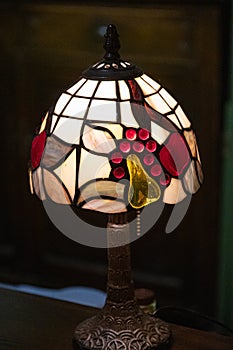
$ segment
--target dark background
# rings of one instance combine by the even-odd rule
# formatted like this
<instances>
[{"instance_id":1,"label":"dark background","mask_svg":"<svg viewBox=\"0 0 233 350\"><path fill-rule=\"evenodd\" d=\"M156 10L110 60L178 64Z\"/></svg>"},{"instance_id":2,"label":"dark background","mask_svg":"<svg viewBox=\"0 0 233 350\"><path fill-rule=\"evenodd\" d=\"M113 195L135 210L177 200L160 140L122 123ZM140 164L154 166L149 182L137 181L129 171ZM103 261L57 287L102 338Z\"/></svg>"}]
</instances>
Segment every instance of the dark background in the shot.
<instances>
[{"instance_id":1,"label":"dark background","mask_svg":"<svg viewBox=\"0 0 233 350\"><path fill-rule=\"evenodd\" d=\"M147 74L160 82L178 100L192 122L197 138L204 170L205 180L203 187L193 198L187 214L178 228L171 235L164 234L164 226L170 207L166 208L162 218L148 233L131 245L133 275L136 287L146 287L154 289L159 306L172 305L188 307L218 318L219 289L218 278L221 259L219 246L222 233L220 225L221 217L222 179L223 173L222 158L224 107L229 95L230 1L212 1L118 2L114 3L102 2L76 2L1 1L0 6L1 29L0 36L1 111L2 169L2 228L0 238L0 281L13 284L22 283L48 287L62 287L72 285L84 285L105 290L107 261L105 250L82 246L68 239L53 226L38 199L30 194L27 171L31 141L35 130L45 112L61 92L79 77L80 73L88 66L102 58L103 37L97 31L109 23L115 23L120 34L122 58L131 60L144 69Z\"/></svg>"}]
</instances>

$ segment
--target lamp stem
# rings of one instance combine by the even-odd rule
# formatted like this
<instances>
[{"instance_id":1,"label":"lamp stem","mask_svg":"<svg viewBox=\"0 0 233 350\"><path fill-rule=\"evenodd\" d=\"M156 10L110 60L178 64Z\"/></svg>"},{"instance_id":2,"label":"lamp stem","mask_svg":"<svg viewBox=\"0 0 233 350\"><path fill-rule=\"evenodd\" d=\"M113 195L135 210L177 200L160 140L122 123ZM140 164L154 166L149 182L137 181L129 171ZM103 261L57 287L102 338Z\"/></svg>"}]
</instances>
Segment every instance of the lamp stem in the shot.
<instances>
[{"instance_id":1,"label":"lamp stem","mask_svg":"<svg viewBox=\"0 0 233 350\"><path fill-rule=\"evenodd\" d=\"M129 224L126 220L126 216L124 214L120 214L120 216L116 215L109 215L109 221L107 227L108 251L108 272L107 295L106 303L103 311L109 312L109 309L114 309L115 315L120 314L122 317L122 307L124 304L125 308L124 313L137 314L139 308L135 298L133 282L131 276L131 267L130 244L129 245L130 233ZM119 242L123 245L117 246Z\"/></svg>"}]
</instances>

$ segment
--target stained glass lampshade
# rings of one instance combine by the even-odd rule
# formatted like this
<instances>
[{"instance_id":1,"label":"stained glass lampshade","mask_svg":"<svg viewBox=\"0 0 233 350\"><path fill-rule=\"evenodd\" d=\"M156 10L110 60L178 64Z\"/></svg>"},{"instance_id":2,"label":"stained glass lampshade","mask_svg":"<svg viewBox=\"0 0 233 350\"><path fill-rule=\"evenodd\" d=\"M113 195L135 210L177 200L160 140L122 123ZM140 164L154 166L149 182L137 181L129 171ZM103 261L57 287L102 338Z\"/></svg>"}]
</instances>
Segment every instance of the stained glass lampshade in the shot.
<instances>
[{"instance_id":1,"label":"stained glass lampshade","mask_svg":"<svg viewBox=\"0 0 233 350\"><path fill-rule=\"evenodd\" d=\"M45 116L32 142L31 153L30 177L31 189L41 200L48 200L92 212L99 212L109 215L110 236L115 234L120 225L121 235L128 231L127 216L129 212L140 212L146 206L157 201L172 204L176 204L197 191L203 180L202 169L195 136L191 123L180 105L159 82L154 80L133 63L123 60L118 53L120 46L118 34L114 25L109 25L106 32L104 48L106 52L102 60L84 70L79 79L61 94ZM101 315L94 320L89 321L76 330L75 347L99 349L110 346L111 340L118 349L122 343L125 349L130 349L133 341L140 348L156 348L162 344L169 344L170 334L167 326L139 312L134 297L129 270L129 252L126 243L116 254L111 247L109 259L112 268L109 277L115 287L108 285L108 294L107 303ZM121 257L121 268L116 263L116 255Z\"/></svg>"}]
</instances>

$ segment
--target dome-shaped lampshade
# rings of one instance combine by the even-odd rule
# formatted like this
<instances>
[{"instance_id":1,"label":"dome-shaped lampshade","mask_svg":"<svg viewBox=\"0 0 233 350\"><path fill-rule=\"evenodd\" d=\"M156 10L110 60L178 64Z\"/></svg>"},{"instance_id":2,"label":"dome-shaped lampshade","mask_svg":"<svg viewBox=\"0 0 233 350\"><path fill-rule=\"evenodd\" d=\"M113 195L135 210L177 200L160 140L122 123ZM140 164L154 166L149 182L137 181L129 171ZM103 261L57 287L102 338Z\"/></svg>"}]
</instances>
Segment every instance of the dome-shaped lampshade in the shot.
<instances>
[{"instance_id":1,"label":"dome-shaped lampshade","mask_svg":"<svg viewBox=\"0 0 233 350\"><path fill-rule=\"evenodd\" d=\"M75 207L107 213L117 213L140 209L153 202L160 200L166 203L174 204L180 202L188 195L195 193L199 188L203 179L200 159L195 136L191 123L177 101L158 83L136 66L120 58L118 53L119 45L118 37L114 26L110 25L107 31L105 47L106 53L103 60L88 68L74 84L63 92L43 119L42 123L32 143L31 154L31 189L42 200L49 199L60 204L67 204Z\"/></svg>"}]
</instances>

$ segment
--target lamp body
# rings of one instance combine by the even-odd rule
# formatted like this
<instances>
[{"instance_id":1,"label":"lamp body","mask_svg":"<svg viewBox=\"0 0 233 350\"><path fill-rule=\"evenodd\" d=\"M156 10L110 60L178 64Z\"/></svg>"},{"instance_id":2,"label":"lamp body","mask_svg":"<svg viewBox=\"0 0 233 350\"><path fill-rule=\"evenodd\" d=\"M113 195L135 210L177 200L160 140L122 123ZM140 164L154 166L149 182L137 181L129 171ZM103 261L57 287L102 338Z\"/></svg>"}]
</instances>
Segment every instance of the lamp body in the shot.
<instances>
[{"instance_id":1,"label":"lamp body","mask_svg":"<svg viewBox=\"0 0 233 350\"><path fill-rule=\"evenodd\" d=\"M129 224L125 221L126 215L111 215L108 223L107 232L110 247L108 249L108 271L107 296L105 305L97 315L86 320L77 326L74 334L73 345L75 350L87 349L90 350L102 350L106 349L113 350L119 349L124 350L167 349L171 342L171 332L167 323L161 320L145 313L141 310L136 299L134 291L134 287L131 275L130 248L129 239L130 234L129 229ZM114 247L119 235L121 237L121 241L126 243L123 245Z\"/></svg>"}]
</instances>

